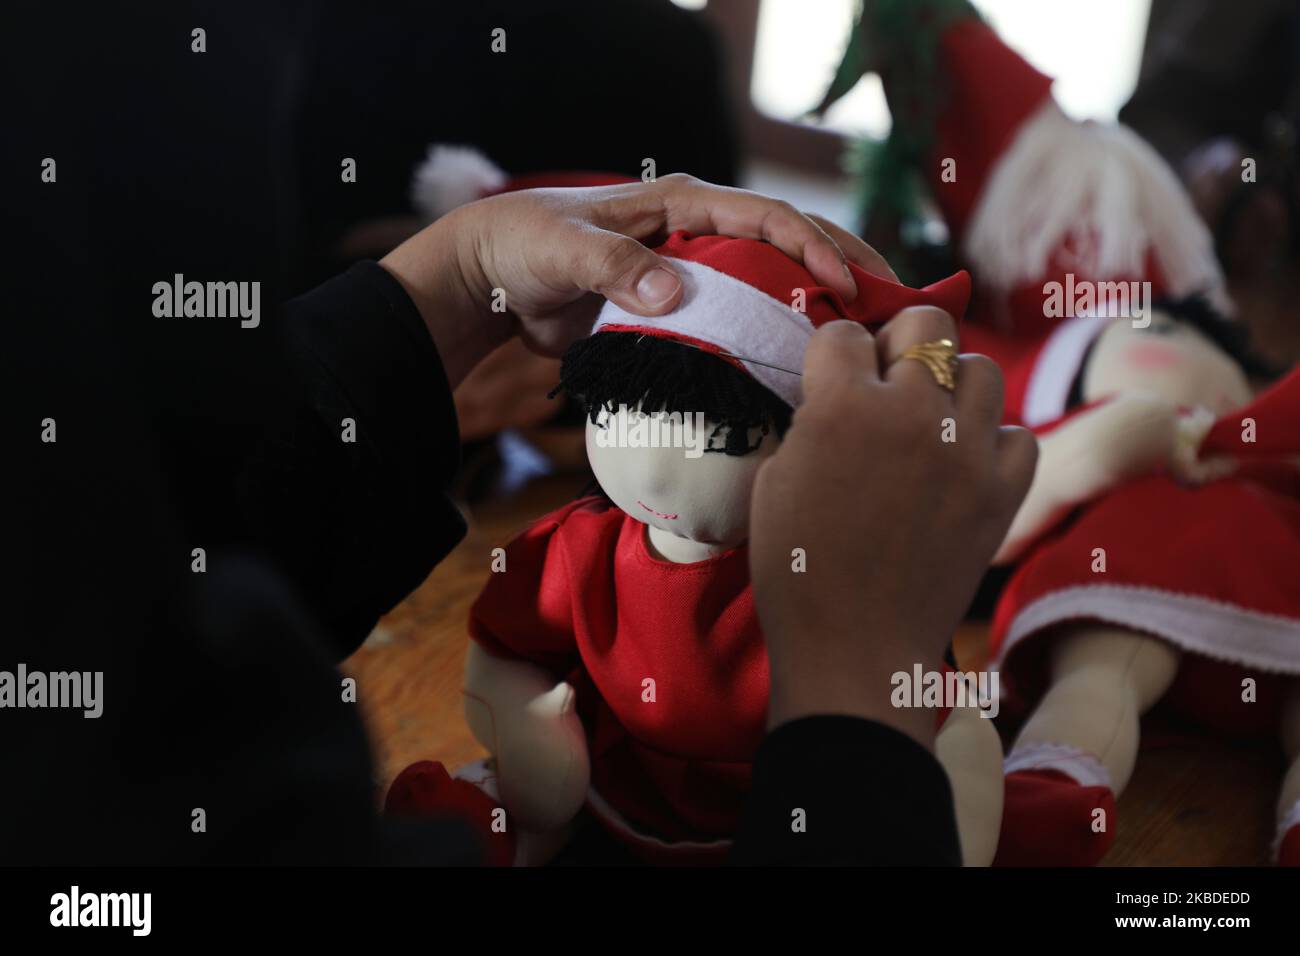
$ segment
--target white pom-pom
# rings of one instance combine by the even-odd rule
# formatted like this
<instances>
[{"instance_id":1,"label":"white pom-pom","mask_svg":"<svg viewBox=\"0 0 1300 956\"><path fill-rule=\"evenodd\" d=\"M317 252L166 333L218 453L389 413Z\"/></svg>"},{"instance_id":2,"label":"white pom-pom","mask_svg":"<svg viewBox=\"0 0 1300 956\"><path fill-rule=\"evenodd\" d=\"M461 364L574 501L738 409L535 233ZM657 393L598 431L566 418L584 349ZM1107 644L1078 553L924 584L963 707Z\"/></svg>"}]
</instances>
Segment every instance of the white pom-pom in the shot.
<instances>
[{"instance_id":1,"label":"white pom-pom","mask_svg":"<svg viewBox=\"0 0 1300 956\"><path fill-rule=\"evenodd\" d=\"M411 186L411 198L415 209L431 221L460 206L479 199L504 187L508 179L507 174L479 151L467 146L431 145L425 159L416 170Z\"/></svg>"}]
</instances>

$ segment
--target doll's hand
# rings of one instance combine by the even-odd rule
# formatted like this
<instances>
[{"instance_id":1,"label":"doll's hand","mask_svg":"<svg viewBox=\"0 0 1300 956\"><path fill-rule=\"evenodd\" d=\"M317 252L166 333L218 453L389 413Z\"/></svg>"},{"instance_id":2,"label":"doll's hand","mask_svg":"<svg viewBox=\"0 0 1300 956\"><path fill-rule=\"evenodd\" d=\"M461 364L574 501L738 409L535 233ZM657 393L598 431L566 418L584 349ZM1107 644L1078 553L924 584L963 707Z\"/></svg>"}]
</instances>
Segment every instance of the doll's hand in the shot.
<instances>
[{"instance_id":1,"label":"doll's hand","mask_svg":"<svg viewBox=\"0 0 1300 956\"><path fill-rule=\"evenodd\" d=\"M380 261L403 284L428 324L453 387L489 352L517 332L532 350L554 356L589 332L604 296L635 315L660 315L677 306L682 286L672 265L641 244L677 230L766 240L807 266L814 276L850 301L857 297L856 285L844 264L846 258L879 276L895 278L883 259L860 239L826 221L801 214L788 204L742 190L711 185L676 173L653 182L577 189L525 190L475 202L443 216Z\"/></svg>"},{"instance_id":2,"label":"doll's hand","mask_svg":"<svg viewBox=\"0 0 1300 956\"><path fill-rule=\"evenodd\" d=\"M1174 451L1170 463L1170 470L1178 481L1187 485L1199 486L1227 476L1236 469L1236 461L1230 458L1199 458L1200 447L1216 421L1216 415L1207 408L1199 407L1178 416Z\"/></svg>"},{"instance_id":3,"label":"doll's hand","mask_svg":"<svg viewBox=\"0 0 1300 956\"><path fill-rule=\"evenodd\" d=\"M1072 479L1080 484L1072 496L1077 500L1087 500L1125 481L1173 468L1178 449L1179 413L1177 406L1165 399L1152 395L1134 393L1122 395L1082 415L1078 423L1084 434L1081 445L1083 451ZM1072 426L1068 422L1061 430Z\"/></svg>"},{"instance_id":4,"label":"doll's hand","mask_svg":"<svg viewBox=\"0 0 1300 956\"><path fill-rule=\"evenodd\" d=\"M814 713L863 716L896 726L929 747L934 739L934 712L890 706L891 676L920 666L938 671L947 644L1029 484L1036 460L1036 442L1025 429L999 427L1003 386L998 368L986 356L962 356L954 395L941 388L923 363L898 358L908 346L943 338L958 339L953 319L937 309L907 309L887 325L875 341L860 325L834 321L813 334L804 362L804 400L779 448L759 471L752 497L750 555L756 605L769 651L771 675L770 726Z\"/></svg>"},{"instance_id":5,"label":"doll's hand","mask_svg":"<svg viewBox=\"0 0 1300 956\"><path fill-rule=\"evenodd\" d=\"M583 806L589 784L590 768L584 729L574 709L574 688L563 681L544 693L524 697L499 689L492 699L467 700L467 714L472 726L488 727L492 730L477 737L494 752L502 803L521 828L537 832L548 832L567 824ZM483 708L480 715L471 708Z\"/></svg>"}]
</instances>

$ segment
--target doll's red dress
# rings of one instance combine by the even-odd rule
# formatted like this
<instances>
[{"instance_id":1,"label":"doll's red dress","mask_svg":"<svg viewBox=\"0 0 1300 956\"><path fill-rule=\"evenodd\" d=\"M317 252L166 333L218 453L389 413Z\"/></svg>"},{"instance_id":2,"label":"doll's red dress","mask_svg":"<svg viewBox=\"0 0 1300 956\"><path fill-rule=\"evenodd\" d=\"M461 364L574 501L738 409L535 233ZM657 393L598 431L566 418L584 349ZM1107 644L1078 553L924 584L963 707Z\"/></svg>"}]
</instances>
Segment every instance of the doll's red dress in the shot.
<instances>
[{"instance_id":1,"label":"doll's red dress","mask_svg":"<svg viewBox=\"0 0 1300 956\"><path fill-rule=\"evenodd\" d=\"M1045 678L1041 635L1067 621L1092 620L1159 637L1187 652L1167 700L1187 716L1219 729L1276 733L1282 676L1300 674L1300 472L1288 464L1260 465L1200 487L1184 487L1161 475L1130 482L1080 510L1025 557L1001 596L992 629L992 658L1014 703L1036 695ZM1241 680L1248 675L1258 682L1258 700L1244 703Z\"/></svg>"},{"instance_id":2,"label":"doll's red dress","mask_svg":"<svg viewBox=\"0 0 1300 956\"><path fill-rule=\"evenodd\" d=\"M578 712L587 728L592 774L588 806L603 823L629 842L651 849L670 843L715 844L720 852L737 826L741 802L749 786L752 760L764 735L769 682L767 657L753 602L745 545L700 563L677 564L657 559L647 550L646 527L601 497L580 499L537 521L506 548L506 570L492 575L470 611L470 634L488 653L531 662L576 686Z\"/></svg>"}]
</instances>

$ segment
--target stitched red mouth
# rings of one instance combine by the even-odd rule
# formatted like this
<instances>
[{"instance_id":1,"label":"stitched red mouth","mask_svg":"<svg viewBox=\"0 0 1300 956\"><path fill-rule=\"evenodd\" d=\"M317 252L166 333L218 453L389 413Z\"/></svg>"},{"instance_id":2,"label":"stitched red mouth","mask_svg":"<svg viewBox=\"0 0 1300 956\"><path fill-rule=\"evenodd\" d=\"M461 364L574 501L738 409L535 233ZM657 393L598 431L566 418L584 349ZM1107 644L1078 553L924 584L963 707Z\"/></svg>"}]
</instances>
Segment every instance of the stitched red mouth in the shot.
<instances>
[{"instance_id":1,"label":"stitched red mouth","mask_svg":"<svg viewBox=\"0 0 1300 956\"><path fill-rule=\"evenodd\" d=\"M646 510L659 518L667 520L674 520L678 518L678 514L666 514L655 510L639 500L636 502Z\"/></svg>"}]
</instances>

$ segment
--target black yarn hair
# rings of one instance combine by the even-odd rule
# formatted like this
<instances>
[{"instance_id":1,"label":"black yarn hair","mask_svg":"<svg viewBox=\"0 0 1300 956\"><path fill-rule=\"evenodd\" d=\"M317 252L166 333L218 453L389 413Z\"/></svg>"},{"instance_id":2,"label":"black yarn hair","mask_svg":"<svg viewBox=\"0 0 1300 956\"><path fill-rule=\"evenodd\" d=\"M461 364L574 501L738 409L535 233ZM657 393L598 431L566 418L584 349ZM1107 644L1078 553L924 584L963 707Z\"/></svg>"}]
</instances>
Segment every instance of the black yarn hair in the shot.
<instances>
[{"instance_id":1,"label":"black yarn hair","mask_svg":"<svg viewBox=\"0 0 1300 956\"><path fill-rule=\"evenodd\" d=\"M701 413L714 428L706 450L738 456L754 451L772 428L782 436L790 424L792 407L741 369L718 356L682 343L635 332L602 331L571 346L562 357L559 384L550 392L551 398L562 392L580 404L594 426L602 410L613 414L621 405L650 414L658 412L690 414ZM751 444L749 435L756 429L762 434ZM715 448L715 439L723 443Z\"/></svg>"},{"instance_id":2,"label":"black yarn hair","mask_svg":"<svg viewBox=\"0 0 1300 956\"><path fill-rule=\"evenodd\" d=\"M1152 303L1152 311L1163 313L1178 322L1196 329L1239 365L1248 377L1268 382L1280 378L1284 370L1252 349L1248 329L1219 312L1201 293L1179 298L1162 298ZM1088 349L1071 386L1067 401L1067 410L1083 404L1083 383L1093 352L1095 340Z\"/></svg>"}]
</instances>

